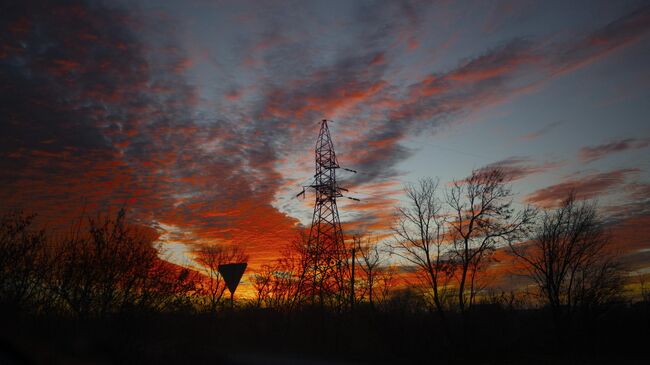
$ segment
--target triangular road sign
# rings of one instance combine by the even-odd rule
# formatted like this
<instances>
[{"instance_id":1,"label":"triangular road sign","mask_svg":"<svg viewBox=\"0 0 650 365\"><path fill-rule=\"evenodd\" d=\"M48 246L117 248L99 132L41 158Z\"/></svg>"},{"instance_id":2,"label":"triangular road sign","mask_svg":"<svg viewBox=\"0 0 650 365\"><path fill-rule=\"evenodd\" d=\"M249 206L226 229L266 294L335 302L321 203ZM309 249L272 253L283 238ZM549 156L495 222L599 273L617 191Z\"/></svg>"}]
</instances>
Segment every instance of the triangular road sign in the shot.
<instances>
[{"instance_id":1,"label":"triangular road sign","mask_svg":"<svg viewBox=\"0 0 650 365\"><path fill-rule=\"evenodd\" d=\"M232 263L228 264L218 265L218 272L222 275L231 294L235 294L234 293L247 266L247 263Z\"/></svg>"}]
</instances>

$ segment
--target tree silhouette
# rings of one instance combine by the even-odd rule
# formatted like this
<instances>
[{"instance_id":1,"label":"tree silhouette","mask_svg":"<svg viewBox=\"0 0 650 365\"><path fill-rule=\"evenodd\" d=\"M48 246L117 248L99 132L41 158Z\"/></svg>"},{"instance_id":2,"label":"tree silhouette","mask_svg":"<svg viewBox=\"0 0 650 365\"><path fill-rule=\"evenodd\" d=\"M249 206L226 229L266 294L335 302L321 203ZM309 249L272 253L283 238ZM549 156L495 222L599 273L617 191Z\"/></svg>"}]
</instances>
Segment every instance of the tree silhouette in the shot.
<instances>
[{"instance_id":1,"label":"tree silhouette","mask_svg":"<svg viewBox=\"0 0 650 365\"><path fill-rule=\"evenodd\" d=\"M376 291L381 273L381 266L383 259L377 242L372 242L368 237L363 244L360 237L354 237L353 243L356 247L357 256L355 259L364 277L364 288L368 295L368 303L374 308Z\"/></svg>"},{"instance_id":2,"label":"tree silhouette","mask_svg":"<svg viewBox=\"0 0 650 365\"><path fill-rule=\"evenodd\" d=\"M437 196L438 181L432 178L424 178L419 181L417 185L406 185L404 189L407 199L406 205L397 208L395 220L392 228L395 238L392 248L392 252L417 267L432 293L434 306L440 315L444 317L444 296L446 292L445 288L449 281L453 272L453 264L450 260L445 245L446 218L442 215L442 205Z\"/></svg>"},{"instance_id":3,"label":"tree silhouette","mask_svg":"<svg viewBox=\"0 0 650 365\"><path fill-rule=\"evenodd\" d=\"M169 310L178 305L186 305L190 302L186 294L194 289L196 273L180 268L158 258L159 251L154 242L158 235L150 229L126 223L126 209L121 209L114 218L108 216L81 220L73 227L70 234L54 243L54 262L47 284L55 303L81 317L100 316L113 312L140 309Z\"/></svg>"},{"instance_id":4,"label":"tree silhouette","mask_svg":"<svg viewBox=\"0 0 650 365\"><path fill-rule=\"evenodd\" d=\"M603 222L597 213L596 205L585 202L577 202L575 194L571 193L557 209L544 212L541 221L535 228L530 242L518 245L510 244L511 251L525 263L527 274L536 284L545 304L550 307L556 324L560 325L570 321L575 311L579 309L587 310L606 303L618 296L622 280L620 266L616 260L616 254L612 247L610 238L604 229Z\"/></svg>"},{"instance_id":5,"label":"tree silhouette","mask_svg":"<svg viewBox=\"0 0 650 365\"><path fill-rule=\"evenodd\" d=\"M51 261L51 257L44 231L35 229L33 225L34 215L26 215L20 212L11 212L0 217L0 304L17 309L23 308L28 305L37 306L45 299L43 283L49 272Z\"/></svg>"},{"instance_id":6,"label":"tree silhouette","mask_svg":"<svg viewBox=\"0 0 650 365\"><path fill-rule=\"evenodd\" d=\"M231 263L240 263L248 261L248 257L241 248L234 246L209 246L203 248L197 252L196 262L202 266L205 274L206 278L200 281L198 290L206 302L206 309L214 313L221 306L226 288L226 284L221 274L218 269L219 265Z\"/></svg>"},{"instance_id":7,"label":"tree silhouette","mask_svg":"<svg viewBox=\"0 0 650 365\"><path fill-rule=\"evenodd\" d=\"M512 206L512 193L505 174L502 169L474 170L468 179L454 181L447 195L447 204L451 210L450 229L449 234L453 243L453 252L459 263L458 276L457 297L459 310L464 313L470 308L477 291L475 276L486 260L490 259L495 249L521 237L527 230L534 216L534 210L528 207L516 213Z\"/></svg>"}]
</instances>

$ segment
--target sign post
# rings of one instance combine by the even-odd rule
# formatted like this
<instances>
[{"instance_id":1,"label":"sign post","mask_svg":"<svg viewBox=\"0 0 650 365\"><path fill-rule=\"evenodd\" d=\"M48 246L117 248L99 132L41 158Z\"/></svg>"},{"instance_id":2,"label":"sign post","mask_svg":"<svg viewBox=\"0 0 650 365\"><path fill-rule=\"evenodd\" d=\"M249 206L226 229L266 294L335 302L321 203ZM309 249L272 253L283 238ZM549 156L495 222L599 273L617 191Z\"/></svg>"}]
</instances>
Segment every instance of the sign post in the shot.
<instances>
[{"instance_id":1,"label":"sign post","mask_svg":"<svg viewBox=\"0 0 650 365\"><path fill-rule=\"evenodd\" d=\"M234 307L234 294L236 289L247 266L247 263L232 263L228 264L223 264L218 266L218 271L222 276L230 293L231 309Z\"/></svg>"}]
</instances>

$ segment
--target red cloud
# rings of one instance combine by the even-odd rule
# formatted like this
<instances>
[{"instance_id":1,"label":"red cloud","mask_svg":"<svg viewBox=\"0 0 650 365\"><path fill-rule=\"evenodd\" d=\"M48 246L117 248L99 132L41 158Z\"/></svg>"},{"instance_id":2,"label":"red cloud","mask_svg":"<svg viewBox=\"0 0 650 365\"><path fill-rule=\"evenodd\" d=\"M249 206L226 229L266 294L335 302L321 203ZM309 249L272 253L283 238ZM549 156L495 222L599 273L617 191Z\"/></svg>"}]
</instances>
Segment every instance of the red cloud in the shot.
<instances>
[{"instance_id":1,"label":"red cloud","mask_svg":"<svg viewBox=\"0 0 650 365\"><path fill-rule=\"evenodd\" d=\"M520 67L534 64L540 61L542 58L525 50L521 51L515 51L511 53L506 48L505 52L493 53L489 53L471 61L445 76L449 80L473 83L506 75L516 71ZM511 45L516 45L516 42Z\"/></svg>"},{"instance_id":2,"label":"red cloud","mask_svg":"<svg viewBox=\"0 0 650 365\"><path fill-rule=\"evenodd\" d=\"M632 216L621 221L614 223L611 227L612 238L619 250L624 254L632 254L640 250L644 250L650 249L650 242L647 237L650 237L650 215L642 215L638 216Z\"/></svg>"},{"instance_id":3,"label":"red cloud","mask_svg":"<svg viewBox=\"0 0 650 365\"><path fill-rule=\"evenodd\" d=\"M640 139L630 138L594 146L588 146L581 148L579 155L582 161L589 162L603 158L611 154L628 150L645 148L650 145L650 139Z\"/></svg>"},{"instance_id":4,"label":"red cloud","mask_svg":"<svg viewBox=\"0 0 650 365\"><path fill-rule=\"evenodd\" d=\"M451 115L467 112L489 105L501 102L519 94L529 92L545 81L588 64L615 51L638 41L650 31L650 7L643 7L583 37L562 43L540 40L515 39L482 55L464 62L456 68L444 73L434 73L421 81L410 86L408 96L402 103L401 107L391 112L391 118L401 120L417 121L433 119L439 121Z\"/></svg>"},{"instance_id":5,"label":"red cloud","mask_svg":"<svg viewBox=\"0 0 650 365\"><path fill-rule=\"evenodd\" d=\"M520 138L528 141L536 139L548 133L563 123L559 121L557 122L551 123L545 126L538 130L525 135Z\"/></svg>"},{"instance_id":6,"label":"red cloud","mask_svg":"<svg viewBox=\"0 0 650 365\"><path fill-rule=\"evenodd\" d=\"M487 171L496 168L501 169L511 181L519 180L531 175L541 173L560 166L562 164L558 162L548 162L541 164L537 164L533 163L532 159L528 157L512 157L487 165L482 169Z\"/></svg>"},{"instance_id":7,"label":"red cloud","mask_svg":"<svg viewBox=\"0 0 650 365\"><path fill-rule=\"evenodd\" d=\"M329 66L296 70L296 78L261 86L263 100L229 121L227 116L214 123L194 122L197 93L174 70L181 72L192 63L173 46L153 56L145 52L159 52L145 47L126 25L138 23L118 8L104 9L100 4L86 9L81 5L74 7L59 6L31 8L27 19L11 26L12 37L0 49L2 74L16 76L0 88L2 109L9 111L1 153L2 166L0 196L5 207L18 207L37 212L51 225L70 223L84 208L88 211L115 208L129 202L136 219L153 224L160 222L179 227L179 240L188 245L227 242L246 245L254 265L273 257L292 238L297 221L271 205L282 182L282 175L275 167L279 161L292 158L291 151L307 132L312 142L315 130L302 128L322 113L333 114L345 110L351 120L344 138L354 138L356 144L348 143L349 161L363 168L351 183L362 191L374 192L394 187L372 185L379 177L396 175L392 167L410 154L399 142L411 134L418 121L443 120L449 116L471 111L529 89L518 78L529 69L542 78L599 57L622 44L630 44L648 30L646 9L619 20L584 39L542 49L548 43L517 40L491 50L444 73L436 73L402 91L384 74L391 54L387 49L363 48L361 56L345 57ZM386 229L395 201L381 194L348 206L364 218L348 223L348 228ZM592 175L592 182L572 180L530 197L544 204L572 186L581 188L588 195L598 194L636 170L620 170L610 176ZM517 179L552 167L532 164L521 158L500 162ZM257 44L259 53L278 46L276 39ZM242 93L226 93L226 98L238 101ZM49 50L55 54L31 54L36 50Z\"/></svg>"},{"instance_id":8,"label":"red cloud","mask_svg":"<svg viewBox=\"0 0 650 365\"><path fill-rule=\"evenodd\" d=\"M317 91L303 95L293 95L289 92L278 90L274 90L272 95L270 95L270 101L264 114L266 117L273 116L286 118L291 117L302 119L307 119L308 115L333 115L340 109L345 109L366 101L378 93L388 85L382 80L373 82L361 82L353 81L331 88L325 92L321 93Z\"/></svg>"},{"instance_id":9,"label":"red cloud","mask_svg":"<svg viewBox=\"0 0 650 365\"><path fill-rule=\"evenodd\" d=\"M574 191L578 199L589 199L601 195L607 194L609 189L619 185L623 184L628 176L637 174L641 170L637 169L621 169L609 172L594 174L578 178L570 179L558 184L547 187L536 191L528 195L525 199L525 201L545 208L556 207Z\"/></svg>"},{"instance_id":10,"label":"red cloud","mask_svg":"<svg viewBox=\"0 0 650 365\"><path fill-rule=\"evenodd\" d=\"M187 58L183 58L183 59L178 60L174 66L173 67L174 72L181 73L183 72L192 66L193 66L193 62L191 59Z\"/></svg>"}]
</instances>

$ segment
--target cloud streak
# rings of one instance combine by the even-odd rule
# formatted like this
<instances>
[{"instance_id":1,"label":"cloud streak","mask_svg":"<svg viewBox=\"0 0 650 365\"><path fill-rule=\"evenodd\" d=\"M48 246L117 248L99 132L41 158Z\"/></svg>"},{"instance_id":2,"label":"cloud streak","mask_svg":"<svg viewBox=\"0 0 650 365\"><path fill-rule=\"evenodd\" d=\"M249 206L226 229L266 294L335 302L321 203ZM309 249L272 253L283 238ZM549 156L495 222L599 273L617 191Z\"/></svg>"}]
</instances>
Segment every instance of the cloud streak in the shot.
<instances>
[{"instance_id":1,"label":"cloud streak","mask_svg":"<svg viewBox=\"0 0 650 365\"><path fill-rule=\"evenodd\" d=\"M613 171L588 175L581 177L568 179L562 182L536 191L526 196L525 201L545 208L553 208L559 206L571 193L575 193L577 199L588 199L607 194L612 188L623 185L626 179L639 173L640 169L620 169Z\"/></svg>"},{"instance_id":2,"label":"cloud streak","mask_svg":"<svg viewBox=\"0 0 650 365\"><path fill-rule=\"evenodd\" d=\"M629 138L593 146L587 146L580 149L579 156L583 162L590 162L607 157L612 154L619 153L624 151L644 148L650 145L650 139L643 139Z\"/></svg>"},{"instance_id":3,"label":"cloud streak","mask_svg":"<svg viewBox=\"0 0 650 365\"><path fill-rule=\"evenodd\" d=\"M563 164L559 162L547 162L539 164L535 163L531 157L519 157L515 156L489 164L482 168L482 170L489 170L497 168L502 170L511 182L523 179L531 175L538 174L560 167Z\"/></svg>"},{"instance_id":4,"label":"cloud streak","mask_svg":"<svg viewBox=\"0 0 650 365\"><path fill-rule=\"evenodd\" d=\"M536 139L542 137L542 136L547 134L558 127L564 123L560 121L556 122L554 122L547 125L543 127L538 130L528 134L522 136L521 139L524 140L528 141Z\"/></svg>"}]
</instances>

